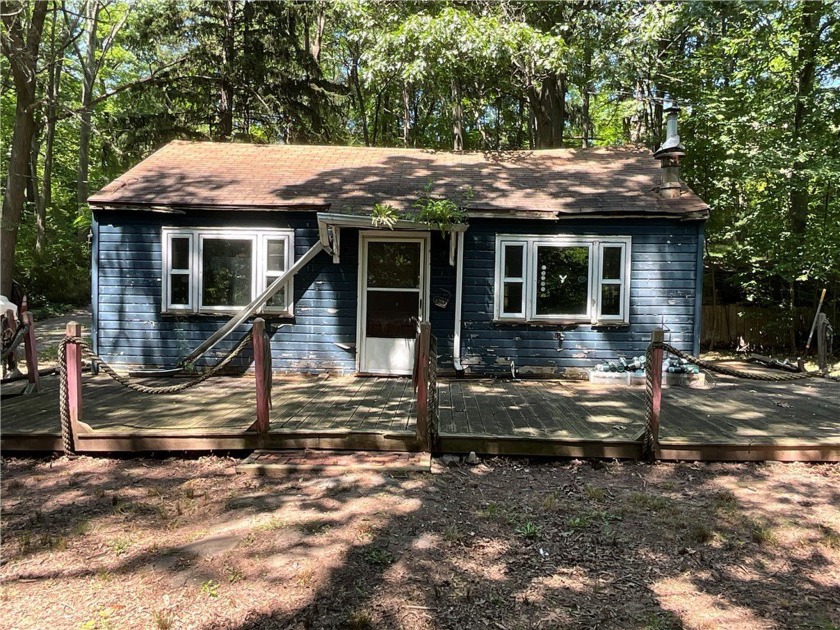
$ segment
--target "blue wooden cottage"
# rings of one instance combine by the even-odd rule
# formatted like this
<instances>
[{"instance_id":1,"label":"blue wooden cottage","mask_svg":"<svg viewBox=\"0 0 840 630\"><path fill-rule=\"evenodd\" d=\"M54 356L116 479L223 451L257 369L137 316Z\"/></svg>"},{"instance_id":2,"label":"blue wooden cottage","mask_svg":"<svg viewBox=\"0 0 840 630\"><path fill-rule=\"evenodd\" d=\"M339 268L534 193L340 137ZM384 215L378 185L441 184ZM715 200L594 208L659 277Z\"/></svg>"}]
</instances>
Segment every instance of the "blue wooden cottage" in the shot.
<instances>
[{"instance_id":1,"label":"blue wooden cottage","mask_svg":"<svg viewBox=\"0 0 840 630\"><path fill-rule=\"evenodd\" d=\"M410 373L417 319L430 321L438 340L441 369L483 374L560 374L608 359L643 353L653 328L663 325L673 346L697 353L700 329L703 233L709 207L678 179L678 160L682 152L677 139L654 155L640 148L567 149L494 153L454 153L407 149L171 142L90 198L93 215L93 339L97 352L107 361L128 366L163 367L174 366L273 283L281 287L259 311L270 325L274 366L276 370L400 375ZM446 232L408 218L375 228L369 214L376 203L408 212L423 195L462 201L468 220ZM247 320L238 331L215 349L223 353L250 329Z\"/></svg>"}]
</instances>

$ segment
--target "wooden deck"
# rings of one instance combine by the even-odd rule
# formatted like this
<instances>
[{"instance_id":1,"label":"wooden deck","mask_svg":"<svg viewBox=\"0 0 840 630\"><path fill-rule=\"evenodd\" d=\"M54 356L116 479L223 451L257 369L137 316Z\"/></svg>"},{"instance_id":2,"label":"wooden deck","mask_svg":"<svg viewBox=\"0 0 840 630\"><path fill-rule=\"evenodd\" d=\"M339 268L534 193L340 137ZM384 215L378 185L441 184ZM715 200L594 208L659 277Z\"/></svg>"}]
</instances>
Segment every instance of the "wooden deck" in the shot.
<instances>
[{"instance_id":1,"label":"wooden deck","mask_svg":"<svg viewBox=\"0 0 840 630\"><path fill-rule=\"evenodd\" d=\"M608 385L556 380L479 380L445 380L440 383L441 427L441 450L459 452L474 451L500 454L605 457L637 457L641 455L640 439L644 431L645 409L644 386ZM671 387L663 389L659 459L729 460L840 461L840 383L817 379L780 383L749 381L720 376L710 378L711 385L706 388Z\"/></svg>"},{"instance_id":2,"label":"wooden deck","mask_svg":"<svg viewBox=\"0 0 840 630\"><path fill-rule=\"evenodd\" d=\"M270 432L262 437L254 430L255 400L253 376L213 379L183 394L152 396L130 392L103 375L83 378L83 420L92 430L79 436L81 452L215 450L270 448L315 448L416 451L414 394L408 378L386 378L274 376ZM440 450L445 452L586 457L640 457L645 408L644 387L594 384L554 380L440 379ZM702 389L675 387L664 389L659 456L664 459L840 461L840 384L818 379L784 383L768 383L715 377L713 387ZM61 450L57 377L43 379L43 393L4 399L0 421L0 446L4 452Z\"/></svg>"},{"instance_id":3,"label":"wooden deck","mask_svg":"<svg viewBox=\"0 0 840 630\"><path fill-rule=\"evenodd\" d=\"M85 376L83 387L83 422L90 426L92 432L80 434L83 451L228 450L263 448L337 448L409 451L416 450L413 391L409 379L317 378L276 376L273 383L270 434L260 438L252 428L256 418L253 376L212 379L183 393L152 396L129 391L103 375L96 377ZM11 397L3 401L0 422L0 446L4 451L21 450L49 451L61 449L57 378L45 378L42 392L36 395Z\"/></svg>"}]
</instances>

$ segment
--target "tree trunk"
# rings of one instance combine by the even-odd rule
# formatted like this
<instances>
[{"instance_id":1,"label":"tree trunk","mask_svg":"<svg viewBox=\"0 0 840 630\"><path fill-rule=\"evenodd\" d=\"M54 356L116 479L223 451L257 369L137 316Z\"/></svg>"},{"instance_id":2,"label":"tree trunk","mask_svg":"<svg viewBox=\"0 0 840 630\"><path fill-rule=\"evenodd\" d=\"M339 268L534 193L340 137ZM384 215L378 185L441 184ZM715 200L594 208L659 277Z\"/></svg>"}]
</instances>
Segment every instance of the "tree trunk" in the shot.
<instances>
[{"instance_id":1,"label":"tree trunk","mask_svg":"<svg viewBox=\"0 0 840 630\"><path fill-rule=\"evenodd\" d=\"M10 150L7 181L0 220L0 293L9 297L11 293L18 230L24 208L28 176L30 172L30 156L35 129L34 110L36 94L37 64L43 27L49 2L38 2L31 5L32 15L28 25L23 24L27 6L21 2L7 1L0 8L0 12L7 34L3 39L3 52L8 59L14 83L16 95L15 119Z\"/></svg>"},{"instance_id":2,"label":"tree trunk","mask_svg":"<svg viewBox=\"0 0 840 630\"><path fill-rule=\"evenodd\" d=\"M824 8L821 2L801 2L800 37L797 58L796 95L793 125L793 149L798 149L803 142L804 128L809 109L813 106L813 95L816 73L816 61L819 43L819 28ZM793 164L793 176L791 180L790 205L790 220L791 232L795 235L805 234L810 198L807 177L803 174L806 164L803 160L796 160Z\"/></svg>"},{"instance_id":3,"label":"tree trunk","mask_svg":"<svg viewBox=\"0 0 840 630\"><path fill-rule=\"evenodd\" d=\"M89 0L85 5L85 17L87 33L85 46L86 52L82 70L83 72L81 102L79 142L79 162L77 172L77 192L78 214L82 214L82 209L87 202L89 194L89 162L92 114L91 106L97 71L96 53L99 46L97 33L99 22L100 5L99 0Z\"/></svg>"},{"instance_id":4,"label":"tree trunk","mask_svg":"<svg viewBox=\"0 0 840 630\"><path fill-rule=\"evenodd\" d=\"M359 116L361 124L365 146L371 146L371 142L369 134L366 110L366 106L360 78L358 72L358 66L359 56L355 55L354 56L350 72L350 82L355 91L356 100L358 104Z\"/></svg>"},{"instance_id":5,"label":"tree trunk","mask_svg":"<svg viewBox=\"0 0 840 630\"><path fill-rule=\"evenodd\" d=\"M48 67L48 82L46 93L44 152L43 170L41 182L41 189L36 206L36 253L42 253L46 245L46 219L47 211L51 204L52 196L51 180L54 156L54 145L60 84L64 60L63 53L64 45L61 51L57 51L56 32L56 26L58 19L54 18L52 24L50 56L50 63Z\"/></svg>"},{"instance_id":6,"label":"tree trunk","mask_svg":"<svg viewBox=\"0 0 840 630\"><path fill-rule=\"evenodd\" d=\"M403 143L406 147L409 146L409 138L411 117L410 102L408 86L404 85L402 90L403 110L403 129L402 136Z\"/></svg>"},{"instance_id":7,"label":"tree trunk","mask_svg":"<svg viewBox=\"0 0 840 630\"><path fill-rule=\"evenodd\" d=\"M543 80L539 93L534 85L529 86L526 91L533 115L534 141L536 148L554 148L562 146L564 134L565 120L565 102L566 80L564 75L550 75Z\"/></svg>"},{"instance_id":8,"label":"tree trunk","mask_svg":"<svg viewBox=\"0 0 840 630\"><path fill-rule=\"evenodd\" d=\"M464 147L463 122L463 111L462 102L461 83L459 77L453 77L451 84L452 114L453 146L453 151L462 151Z\"/></svg>"},{"instance_id":9,"label":"tree trunk","mask_svg":"<svg viewBox=\"0 0 840 630\"><path fill-rule=\"evenodd\" d=\"M234 37L235 21L235 1L227 0L224 6L223 23L222 64L219 88L219 129L218 136L220 140L230 140L233 133L233 116L234 84L232 79L233 69L233 62L235 54L235 41Z\"/></svg>"},{"instance_id":10,"label":"tree trunk","mask_svg":"<svg viewBox=\"0 0 840 630\"><path fill-rule=\"evenodd\" d=\"M582 122L582 146L585 148L590 146L590 140L592 133L590 111L590 91L593 87L591 83L587 83L583 87Z\"/></svg>"}]
</instances>

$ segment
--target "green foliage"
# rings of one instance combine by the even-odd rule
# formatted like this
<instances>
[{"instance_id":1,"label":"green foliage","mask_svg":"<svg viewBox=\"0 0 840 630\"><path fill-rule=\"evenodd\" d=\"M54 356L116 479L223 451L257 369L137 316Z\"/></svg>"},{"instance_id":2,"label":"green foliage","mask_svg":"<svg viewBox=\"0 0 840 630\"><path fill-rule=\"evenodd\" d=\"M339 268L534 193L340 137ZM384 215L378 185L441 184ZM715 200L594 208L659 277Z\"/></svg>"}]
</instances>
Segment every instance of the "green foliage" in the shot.
<instances>
[{"instance_id":1,"label":"green foliage","mask_svg":"<svg viewBox=\"0 0 840 630\"><path fill-rule=\"evenodd\" d=\"M399 213L392 205L378 203L373 206L371 217L371 222L374 227L394 229L393 227L399 219Z\"/></svg>"},{"instance_id":2,"label":"green foliage","mask_svg":"<svg viewBox=\"0 0 840 630\"><path fill-rule=\"evenodd\" d=\"M414 204L417 211L415 220L426 225L436 227L442 232L446 233L450 231L454 225L466 222L466 213L455 202L445 199L435 199L428 197L423 197Z\"/></svg>"},{"instance_id":3,"label":"green foliage","mask_svg":"<svg viewBox=\"0 0 840 630\"><path fill-rule=\"evenodd\" d=\"M527 539L538 539L542 533L542 527L529 521L528 521L516 529L516 533Z\"/></svg>"},{"instance_id":4,"label":"green foliage","mask_svg":"<svg viewBox=\"0 0 840 630\"><path fill-rule=\"evenodd\" d=\"M100 67L92 92L89 188L93 192L173 138L451 148L456 117L462 126L465 150L487 151L636 143L655 148L662 139L662 104L670 98L682 104L681 135L687 149L682 178L713 207L707 229L708 263L739 273L745 297L756 303L779 304L780 291L767 288L840 281L840 4L825 2L707 3L586 2L400 3L343 0L332 3L256 2L226 4L184 0L136 3L117 0L101 4L96 60ZM81 0L72 0L48 12L37 68L35 174L19 229L15 277L35 307L52 302L83 304L89 300L89 210L76 198L85 67L84 34L89 26ZM427 194L413 208L417 221L444 230L463 220L464 203ZM15 91L0 90L0 128L12 130L15 123ZM399 213L379 205L373 211L374 226L390 227ZM39 199L47 202L44 240L39 246L35 210ZM57 102L48 94L48 77L57 68ZM52 159L49 200L44 199L47 157ZM5 186L9 151L0 162L0 186ZM46 139L51 107L55 113L51 150Z\"/></svg>"}]
</instances>

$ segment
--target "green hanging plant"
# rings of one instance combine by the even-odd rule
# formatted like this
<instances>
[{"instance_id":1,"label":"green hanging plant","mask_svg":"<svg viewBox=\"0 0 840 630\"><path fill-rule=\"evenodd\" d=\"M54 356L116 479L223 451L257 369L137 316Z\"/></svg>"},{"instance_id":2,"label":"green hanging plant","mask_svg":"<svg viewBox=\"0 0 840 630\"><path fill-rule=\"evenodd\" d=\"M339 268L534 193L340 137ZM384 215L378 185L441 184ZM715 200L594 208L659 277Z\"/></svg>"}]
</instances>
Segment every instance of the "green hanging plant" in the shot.
<instances>
[{"instance_id":1,"label":"green hanging plant","mask_svg":"<svg viewBox=\"0 0 840 630\"><path fill-rule=\"evenodd\" d=\"M374 227L381 228L387 227L389 229L393 229L393 227L399 219L399 212L393 206L386 204L376 203L373 208L371 218L371 222Z\"/></svg>"},{"instance_id":2,"label":"green hanging plant","mask_svg":"<svg viewBox=\"0 0 840 630\"><path fill-rule=\"evenodd\" d=\"M454 225L466 222L466 212L454 202L447 199L433 199L426 197L420 199L414 204L418 211L414 216L415 222L423 223L431 227L436 226L442 233L449 233Z\"/></svg>"}]
</instances>

